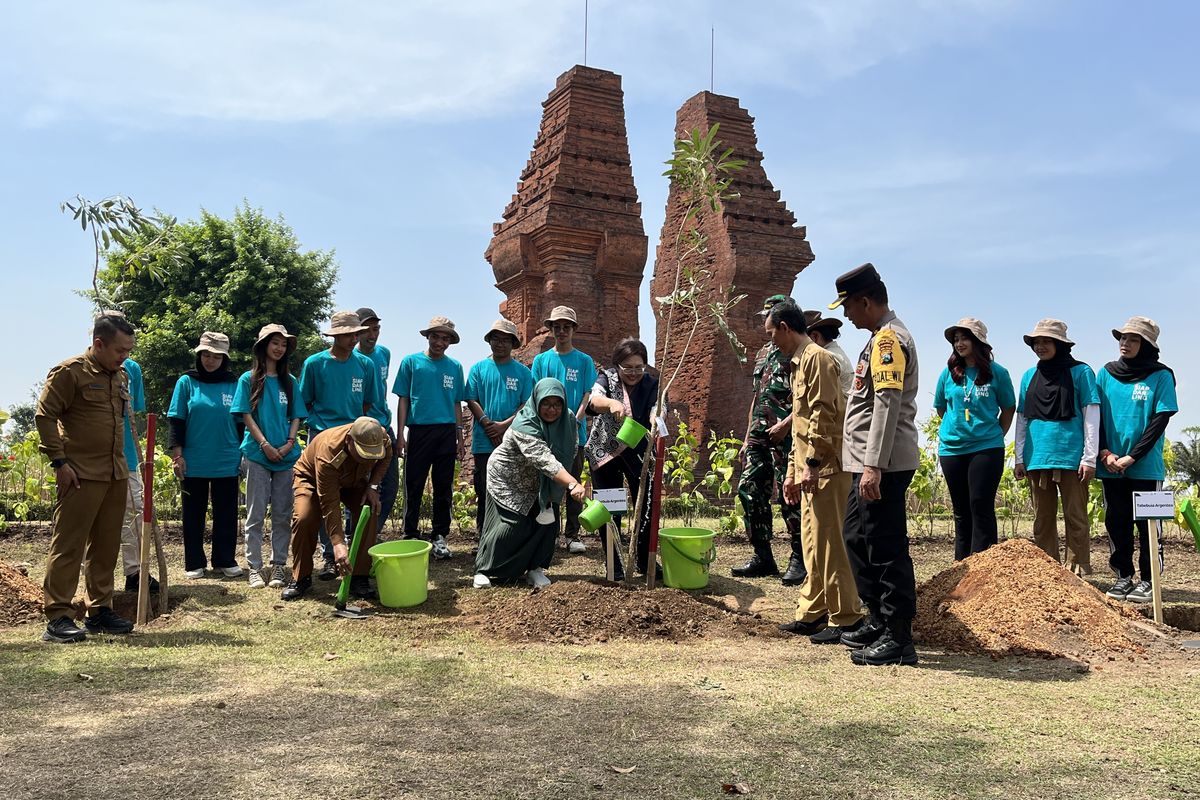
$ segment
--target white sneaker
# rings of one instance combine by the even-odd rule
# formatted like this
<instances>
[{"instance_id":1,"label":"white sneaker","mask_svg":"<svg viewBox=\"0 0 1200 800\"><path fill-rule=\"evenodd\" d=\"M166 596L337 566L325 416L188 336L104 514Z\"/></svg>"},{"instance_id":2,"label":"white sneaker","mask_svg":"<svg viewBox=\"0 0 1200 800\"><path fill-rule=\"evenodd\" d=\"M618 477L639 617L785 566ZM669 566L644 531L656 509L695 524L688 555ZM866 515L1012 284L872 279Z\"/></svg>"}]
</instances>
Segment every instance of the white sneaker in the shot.
<instances>
[{"instance_id":1,"label":"white sneaker","mask_svg":"<svg viewBox=\"0 0 1200 800\"><path fill-rule=\"evenodd\" d=\"M232 578L241 577L244 573L243 569L238 564L231 567L219 568L219 570L226 578Z\"/></svg>"},{"instance_id":2,"label":"white sneaker","mask_svg":"<svg viewBox=\"0 0 1200 800\"><path fill-rule=\"evenodd\" d=\"M448 545L444 536L437 536L434 541L432 547L432 554L434 558L441 559L448 559L452 557L452 553Z\"/></svg>"},{"instance_id":3,"label":"white sneaker","mask_svg":"<svg viewBox=\"0 0 1200 800\"><path fill-rule=\"evenodd\" d=\"M249 587L252 589L259 589L266 588L266 584L263 579L260 570L254 569L250 569L248 575Z\"/></svg>"},{"instance_id":4,"label":"white sneaker","mask_svg":"<svg viewBox=\"0 0 1200 800\"><path fill-rule=\"evenodd\" d=\"M573 539L568 542L567 550L571 554L580 554L585 553L587 549L584 543L578 539Z\"/></svg>"},{"instance_id":5,"label":"white sneaker","mask_svg":"<svg viewBox=\"0 0 1200 800\"><path fill-rule=\"evenodd\" d=\"M540 589L545 588L551 585L551 581L546 575L543 568L537 568L527 571L525 576L526 582L535 589Z\"/></svg>"},{"instance_id":6,"label":"white sneaker","mask_svg":"<svg viewBox=\"0 0 1200 800\"><path fill-rule=\"evenodd\" d=\"M192 570L185 571L185 577L192 579L200 579L205 577L206 571L205 567Z\"/></svg>"},{"instance_id":7,"label":"white sneaker","mask_svg":"<svg viewBox=\"0 0 1200 800\"><path fill-rule=\"evenodd\" d=\"M476 573L473 580L473 588L477 589L488 588L491 586L491 581L484 573Z\"/></svg>"}]
</instances>

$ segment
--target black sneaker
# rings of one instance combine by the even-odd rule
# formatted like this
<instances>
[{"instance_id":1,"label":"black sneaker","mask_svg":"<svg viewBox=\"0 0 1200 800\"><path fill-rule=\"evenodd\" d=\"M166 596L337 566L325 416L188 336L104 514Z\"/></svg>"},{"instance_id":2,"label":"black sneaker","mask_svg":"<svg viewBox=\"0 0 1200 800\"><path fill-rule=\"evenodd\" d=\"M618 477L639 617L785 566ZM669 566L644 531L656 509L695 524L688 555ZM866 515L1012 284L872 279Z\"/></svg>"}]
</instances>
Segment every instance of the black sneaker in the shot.
<instances>
[{"instance_id":1,"label":"black sneaker","mask_svg":"<svg viewBox=\"0 0 1200 800\"><path fill-rule=\"evenodd\" d=\"M831 626L820 632L809 637L811 642L818 645L831 644L841 644L843 634L856 632L863 626L863 620L857 622L848 626Z\"/></svg>"},{"instance_id":2,"label":"black sneaker","mask_svg":"<svg viewBox=\"0 0 1200 800\"><path fill-rule=\"evenodd\" d=\"M374 599L376 595L370 584L370 579L366 576L351 576L349 591L350 595L358 599Z\"/></svg>"},{"instance_id":3,"label":"black sneaker","mask_svg":"<svg viewBox=\"0 0 1200 800\"><path fill-rule=\"evenodd\" d=\"M1106 593L1107 597L1118 600L1124 600L1134 587L1134 583L1132 577L1120 577Z\"/></svg>"},{"instance_id":4,"label":"black sneaker","mask_svg":"<svg viewBox=\"0 0 1200 800\"><path fill-rule=\"evenodd\" d=\"M842 644L853 649L865 648L878 640L883 634L886 628L882 622L873 615L869 615L856 630L843 633L841 640Z\"/></svg>"},{"instance_id":5,"label":"black sneaker","mask_svg":"<svg viewBox=\"0 0 1200 800\"><path fill-rule=\"evenodd\" d=\"M1140 581L1128 592L1124 599L1129 602L1141 604L1150 603L1153 601L1153 594L1152 583L1149 581Z\"/></svg>"},{"instance_id":6,"label":"black sneaker","mask_svg":"<svg viewBox=\"0 0 1200 800\"><path fill-rule=\"evenodd\" d=\"M316 574L317 579L323 581L332 581L338 577L338 572L336 562L331 558L325 558L322 567Z\"/></svg>"},{"instance_id":7,"label":"black sneaker","mask_svg":"<svg viewBox=\"0 0 1200 800\"><path fill-rule=\"evenodd\" d=\"M96 614L88 616L85 620L85 626L88 632L95 634L105 633L103 634L123 635L132 632L134 628L134 623L119 616L110 607L100 607Z\"/></svg>"},{"instance_id":8,"label":"black sneaker","mask_svg":"<svg viewBox=\"0 0 1200 800\"><path fill-rule=\"evenodd\" d=\"M792 555L789 559L787 567L781 578L782 585L787 586L798 586L804 584L807 579L807 572L802 559Z\"/></svg>"},{"instance_id":9,"label":"black sneaker","mask_svg":"<svg viewBox=\"0 0 1200 800\"><path fill-rule=\"evenodd\" d=\"M134 593L138 592L140 575L136 573L132 575L126 576L124 590L127 593ZM157 592L159 589L159 583L153 576L149 576L149 592Z\"/></svg>"},{"instance_id":10,"label":"black sneaker","mask_svg":"<svg viewBox=\"0 0 1200 800\"><path fill-rule=\"evenodd\" d=\"M780 574L773 557L764 557L755 552L745 564L731 569L731 576L748 578L774 576Z\"/></svg>"},{"instance_id":11,"label":"black sneaker","mask_svg":"<svg viewBox=\"0 0 1200 800\"><path fill-rule=\"evenodd\" d=\"M852 662L856 665L876 666L891 665L916 665L919 661L912 641L901 643L894 638L891 632L885 629L883 633L877 641L868 647L858 650L853 650L850 654Z\"/></svg>"},{"instance_id":12,"label":"black sneaker","mask_svg":"<svg viewBox=\"0 0 1200 800\"><path fill-rule=\"evenodd\" d=\"M288 601L299 599L308 593L312 587L312 581L311 577L304 577L297 580L291 580L281 593L281 600Z\"/></svg>"},{"instance_id":13,"label":"black sneaker","mask_svg":"<svg viewBox=\"0 0 1200 800\"><path fill-rule=\"evenodd\" d=\"M61 616L50 622L47 626L42 638L46 642L63 644L83 641L87 638L86 631L76 626L73 619L67 616Z\"/></svg>"},{"instance_id":14,"label":"black sneaker","mask_svg":"<svg viewBox=\"0 0 1200 800\"><path fill-rule=\"evenodd\" d=\"M797 635L812 636L825 630L828 626L828 614L824 614L816 620L807 622L796 620L778 626L781 631Z\"/></svg>"}]
</instances>

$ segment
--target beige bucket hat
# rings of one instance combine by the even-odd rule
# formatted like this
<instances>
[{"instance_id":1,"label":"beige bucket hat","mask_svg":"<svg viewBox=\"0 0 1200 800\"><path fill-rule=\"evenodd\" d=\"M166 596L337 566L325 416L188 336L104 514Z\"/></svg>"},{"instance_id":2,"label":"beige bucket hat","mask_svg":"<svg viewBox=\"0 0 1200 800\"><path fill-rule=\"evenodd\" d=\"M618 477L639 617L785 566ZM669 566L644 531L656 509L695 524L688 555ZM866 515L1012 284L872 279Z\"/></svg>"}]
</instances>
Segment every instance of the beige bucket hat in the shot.
<instances>
[{"instance_id":1,"label":"beige bucket hat","mask_svg":"<svg viewBox=\"0 0 1200 800\"><path fill-rule=\"evenodd\" d=\"M969 317L964 317L953 325L945 329L944 334L947 341L953 344L954 332L959 329L966 330L981 343L990 346L990 344L987 340L987 327L983 322L977 319ZM1065 325L1063 329L1065 334Z\"/></svg>"},{"instance_id":2,"label":"beige bucket hat","mask_svg":"<svg viewBox=\"0 0 1200 800\"><path fill-rule=\"evenodd\" d=\"M489 341L492 334L497 332L508 334L515 340L518 345L523 344L519 334L517 326L512 322L506 319L501 318L494 321L489 330L483 338L485 342Z\"/></svg>"},{"instance_id":3,"label":"beige bucket hat","mask_svg":"<svg viewBox=\"0 0 1200 800\"><path fill-rule=\"evenodd\" d=\"M195 353L208 352L229 357L230 352L230 341L228 336L222 333L205 331L201 336L198 344L194 349Z\"/></svg>"},{"instance_id":4,"label":"beige bucket hat","mask_svg":"<svg viewBox=\"0 0 1200 800\"><path fill-rule=\"evenodd\" d=\"M378 421L372 417L360 416L352 424L349 432L356 451L364 459L377 461L385 457L385 446L389 440L386 432Z\"/></svg>"},{"instance_id":5,"label":"beige bucket hat","mask_svg":"<svg viewBox=\"0 0 1200 800\"><path fill-rule=\"evenodd\" d=\"M335 312L331 317L329 329L321 332L325 336L333 336L345 334L357 334L367 329L362 325L357 314L352 311L344 310Z\"/></svg>"},{"instance_id":6,"label":"beige bucket hat","mask_svg":"<svg viewBox=\"0 0 1200 800\"><path fill-rule=\"evenodd\" d=\"M269 324L262 327L258 333L254 346L256 348L264 341L276 334L282 335L286 342L286 355L290 355L296 350L297 344L297 337L291 334L287 331L286 327L280 324Z\"/></svg>"},{"instance_id":7,"label":"beige bucket hat","mask_svg":"<svg viewBox=\"0 0 1200 800\"><path fill-rule=\"evenodd\" d=\"M1121 328L1112 330L1113 337L1119 340L1122 334L1128 333L1137 334L1147 343L1156 349L1159 349L1157 339L1160 333L1160 329L1156 322L1149 318L1141 316L1132 316Z\"/></svg>"},{"instance_id":8,"label":"beige bucket hat","mask_svg":"<svg viewBox=\"0 0 1200 800\"><path fill-rule=\"evenodd\" d=\"M1035 326L1032 332L1023 336L1023 341L1031 347L1034 339L1038 337L1047 337L1071 346L1075 343L1067 337L1067 326L1065 322L1052 318L1046 318L1039 321Z\"/></svg>"},{"instance_id":9,"label":"beige bucket hat","mask_svg":"<svg viewBox=\"0 0 1200 800\"><path fill-rule=\"evenodd\" d=\"M433 332L440 332L450 335L452 343L457 344L460 340L460 336L456 330L453 322L447 316L434 316L430 321L428 327L419 331L421 336L426 337Z\"/></svg>"},{"instance_id":10,"label":"beige bucket hat","mask_svg":"<svg viewBox=\"0 0 1200 800\"><path fill-rule=\"evenodd\" d=\"M575 310L567 306L563 305L555 307L544 321L545 327L549 328L552 322L559 321L567 321L578 326L577 318Z\"/></svg>"}]
</instances>

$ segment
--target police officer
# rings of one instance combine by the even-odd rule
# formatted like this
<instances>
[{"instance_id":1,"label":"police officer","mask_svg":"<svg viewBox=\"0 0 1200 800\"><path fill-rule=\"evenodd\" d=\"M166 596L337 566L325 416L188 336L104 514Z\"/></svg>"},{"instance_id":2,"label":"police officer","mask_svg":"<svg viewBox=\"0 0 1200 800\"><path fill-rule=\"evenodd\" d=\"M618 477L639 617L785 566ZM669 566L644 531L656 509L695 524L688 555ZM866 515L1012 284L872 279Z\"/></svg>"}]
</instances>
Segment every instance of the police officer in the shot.
<instances>
[{"instance_id":1,"label":"police officer","mask_svg":"<svg viewBox=\"0 0 1200 800\"><path fill-rule=\"evenodd\" d=\"M352 423L327 429L306 447L294 468L294 496L291 546L293 562L293 578L281 595L282 600L295 600L307 594L312 584L313 555L316 547L318 531L323 521L332 544L334 564L339 574L353 573L350 590L355 597L367 598L372 596L369 579L370 558L367 551L375 541L377 520L381 512L380 484L389 466L392 450L390 437L378 420L363 415ZM354 565L348 562L347 538L343 528L342 504L349 509L352 519L357 520L363 506L370 505L372 512Z\"/></svg>"},{"instance_id":2,"label":"police officer","mask_svg":"<svg viewBox=\"0 0 1200 800\"><path fill-rule=\"evenodd\" d=\"M39 397L35 419L42 450L55 470L57 486L52 535L44 585L44 609L49 622L42 639L58 644L84 640L87 633L127 634L133 630L133 623L117 615L111 608L114 570L119 550L128 489L128 468L124 453L125 419L129 412L128 377L122 365L134 346L134 328L122 317L102 314L94 321L92 345L87 351L52 368ZM86 633L74 624L73 600L85 555L86 559L85 585Z\"/></svg>"},{"instance_id":3,"label":"police officer","mask_svg":"<svg viewBox=\"0 0 1200 800\"><path fill-rule=\"evenodd\" d=\"M828 308L842 306L845 317L857 328L872 332L869 341L858 357L844 424L843 467L853 475L843 534L860 596L870 611L869 619L857 630L844 633L840 639L852 649L852 661L858 665L917 664L917 656L912 643L911 624L916 608L915 578L908 542L905 495L919 462L916 417L918 364L914 338L889 306L887 289L874 266L868 262L836 279L837 298Z\"/></svg>"},{"instance_id":4,"label":"police officer","mask_svg":"<svg viewBox=\"0 0 1200 800\"><path fill-rule=\"evenodd\" d=\"M755 387L745 439L740 455L743 470L739 479L738 495L743 507L745 524L754 553L745 564L730 571L735 577L760 577L780 574L771 547L773 520L771 501L777 494L782 515L791 539L791 555L781 582L785 585L801 585L807 577L801 541L801 510L799 505L786 502L782 490L791 444L791 417L790 354L784 354L773 342L769 341L757 354L754 373ZM775 305L788 299L786 295L779 294L768 297L759 316L766 317Z\"/></svg>"}]
</instances>

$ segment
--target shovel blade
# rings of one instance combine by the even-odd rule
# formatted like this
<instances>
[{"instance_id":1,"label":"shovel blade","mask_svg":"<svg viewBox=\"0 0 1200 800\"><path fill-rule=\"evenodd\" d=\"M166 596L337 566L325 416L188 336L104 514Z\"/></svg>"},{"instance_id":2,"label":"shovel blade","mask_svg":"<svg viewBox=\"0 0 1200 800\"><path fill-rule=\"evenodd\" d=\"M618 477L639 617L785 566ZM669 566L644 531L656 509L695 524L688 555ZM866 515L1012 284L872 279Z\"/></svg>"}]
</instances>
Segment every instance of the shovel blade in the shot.
<instances>
[{"instance_id":1,"label":"shovel blade","mask_svg":"<svg viewBox=\"0 0 1200 800\"><path fill-rule=\"evenodd\" d=\"M367 619L371 614L370 610L355 606L347 606L342 608L336 608L333 614L337 617L345 619Z\"/></svg>"}]
</instances>

